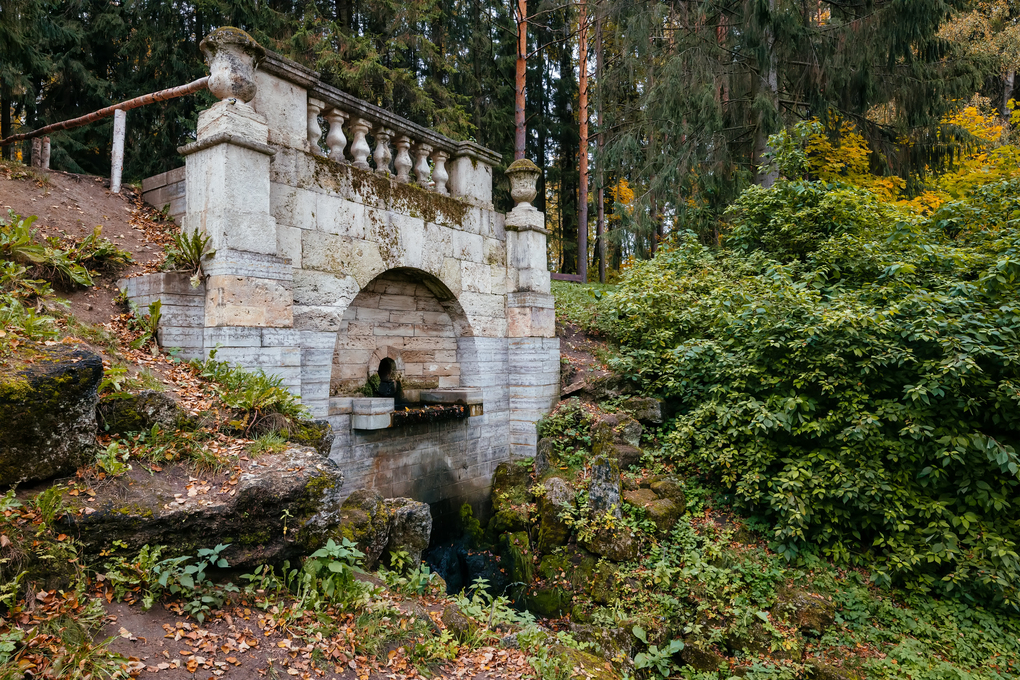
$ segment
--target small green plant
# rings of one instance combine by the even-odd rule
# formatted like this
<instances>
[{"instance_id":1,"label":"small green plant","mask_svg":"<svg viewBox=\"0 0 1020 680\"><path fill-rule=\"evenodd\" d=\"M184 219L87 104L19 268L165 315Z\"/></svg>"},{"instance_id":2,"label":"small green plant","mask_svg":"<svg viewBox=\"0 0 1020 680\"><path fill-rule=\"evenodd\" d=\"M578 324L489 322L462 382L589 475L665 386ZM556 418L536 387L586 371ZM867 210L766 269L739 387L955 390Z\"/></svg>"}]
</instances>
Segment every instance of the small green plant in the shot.
<instances>
[{"instance_id":1,"label":"small green plant","mask_svg":"<svg viewBox=\"0 0 1020 680\"><path fill-rule=\"evenodd\" d=\"M675 639L662 649L655 645L650 645L647 651L639 653L634 657L635 668L639 670L649 669L656 672L663 678L668 678L676 671L681 670L673 661L673 656L681 651L684 647L683 640ZM646 631L639 626L634 626L632 630L635 637L647 645L648 643Z\"/></svg>"},{"instance_id":2,"label":"small green plant","mask_svg":"<svg viewBox=\"0 0 1020 680\"><path fill-rule=\"evenodd\" d=\"M157 336L160 322L162 317L161 306L161 300L157 299L148 305L148 314L142 315L136 312L134 315L133 325L136 330L140 330L142 334L130 344L133 349L141 349L151 341L153 344L153 353L158 353Z\"/></svg>"},{"instance_id":3,"label":"small green plant","mask_svg":"<svg viewBox=\"0 0 1020 680\"><path fill-rule=\"evenodd\" d=\"M130 449L122 448L119 442L114 441L109 444L104 451L99 454L96 459L97 466L110 476L118 476L131 470L132 466L127 462L130 457Z\"/></svg>"},{"instance_id":4,"label":"small green plant","mask_svg":"<svg viewBox=\"0 0 1020 680\"><path fill-rule=\"evenodd\" d=\"M167 256L163 266L164 271L183 271L192 273L192 287L198 287L201 283L201 269L203 261L215 255L215 251L209 249L210 237L195 229L190 236L185 232L174 234L172 243L166 250Z\"/></svg>"},{"instance_id":5,"label":"small green plant","mask_svg":"<svg viewBox=\"0 0 1020 680\"><path fill-rule=\"evenodd\" d=\"M435 575L427 565L421 563L413 564L407 551L396 551L390 554L390 569L383 568L379 570L381 576L389 588L407 595L421 595L433 590L437 580Z\"/></svg>"},{"instance_id":6,"label":"small green plant","mask_svg":"<svg viewBox=\"0 0 1020 680\"><path fill-rule=\"evenodd\" d=\"M274 453L279 453L286 449L287 442L286 438L278 432L272 431L256 438L248 447L249 452L256 456Z\"/></svg>"}]
</instances>

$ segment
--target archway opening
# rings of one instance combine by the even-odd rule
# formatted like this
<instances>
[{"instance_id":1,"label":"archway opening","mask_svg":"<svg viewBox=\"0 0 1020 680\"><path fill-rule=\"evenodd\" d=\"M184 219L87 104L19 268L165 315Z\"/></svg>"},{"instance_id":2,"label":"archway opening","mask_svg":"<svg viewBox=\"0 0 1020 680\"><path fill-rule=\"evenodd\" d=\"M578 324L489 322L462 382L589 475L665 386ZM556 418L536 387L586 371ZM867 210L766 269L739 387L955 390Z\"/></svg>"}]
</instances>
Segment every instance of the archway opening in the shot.
<instances>
[{"instance_id":1,"label":"archway opening","mask_svg":"<svg viewBox=\"0 0 1020 680\"><path fill-rule=\"evenodd\" d=\"M460 368L457 358L457 337L470 334L467 319L455 297L441 281L419 270L395 269L379 275L360 291L342 316L334 353L330 387L330 396L384 396L377 390L386 381L393 381L400 393L386 394L410 402L417 402L420 391L460 387Z\"/></svg>"}]
</instances>

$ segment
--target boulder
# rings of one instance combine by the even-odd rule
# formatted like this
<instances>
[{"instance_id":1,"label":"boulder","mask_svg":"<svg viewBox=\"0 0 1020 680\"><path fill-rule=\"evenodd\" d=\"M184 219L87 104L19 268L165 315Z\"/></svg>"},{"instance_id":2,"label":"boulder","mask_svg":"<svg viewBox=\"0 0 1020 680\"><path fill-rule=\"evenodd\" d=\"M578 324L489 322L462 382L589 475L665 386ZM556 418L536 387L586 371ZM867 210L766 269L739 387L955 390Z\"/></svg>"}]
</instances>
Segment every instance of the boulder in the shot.
<instances>
[{"instance_id":1,"label":"boulder","mask_svg":"<svg viewBox=\"0 0 1020 680\"><path fill-rule=\"evenodd\" d=\"M539 522L538 547L541 552L545 553L560 545L564 545L569 537L571 530L568 524L564 521L563 516L570 513L574 508L575 489L570 483L559 477L550 477L544 481L545 493L538 498L538 516Z\"/></svg>"},{"instance_id":2,"label":"boulder","mask_svg":"<svg viewBox=\"0 0 1020 680\"><path fill-rule=\"evenodd\" d=\"M641 422L658 425L663 423L663 417L662 404L659 400L649 397L634 396L627 399L623 404L623 408L632 413L637 420Z\"/></svg>"},{"instance_id":3,"label":"boulder","mask_svg":"<svg viewBox=\"0 0 1020 680\"><path fill-rule=\"evenodd\" d=\"M620 469L627 469L633 466L640 467L643 452L639 449L633 446L614 442L611 446Z\"/></svg>"},{"instance_id":4,"label":"boulder","mask_svg":"<svg viewBox=\"0 0 1020 680\"><path fill-rule=\"evenodd\" d=\"M529 583L534 580L535 572L535 566L529 537L526 532L506 533L500 538L500 554L502 564L512 583Z\"/></svg>"},{"instance_id":5,"label":"boulder","mask_svg":"<svg viewBox=\"0 0 1020 680\"><path fill-rule=\"evenodd\" d=\"M531 505L533 497L529 490L531 482L531 466L523 461L511 461L498 464L493 476L491 491L491 499L493 511L490 528L495 535L507 532L526 531L531 523Z\"/></svg>"},{"instance_id":6,"label":"boulder","mask_svg":"<svg viewBox=\"0 0 1020 680\"><path fill-rule=\"evenodd\" d=\"M608 444L597 444L590 467L590 483L588 492L589 510L595 516L602 516L609 513L617 518L621 517L621 483L619 467L615 459L604 452Z\"/></svg>"},{"instance_id":7,"label":"boulder","mask_svg":"<svg viewBox=\"0 0 1020 680\"><path fill-rule=\"evenodd\" d=\"M97 432L96 407L98 400L97 390L103 371L101 358L95 353L61 344L34 348L31 358L19 357L8 361L8 366L0 368L0 486L44 480L62 474L70 474L89 460Z\"/></svg>"},{"instance_id":8,"label":"boulder","mask_svg":"<svg viewBox=\"0 0 1020 680\"><path fill-rule=\"evenodd\" d=\"M553 439L547 437L538 441L534 463L534 470L536 477L540 477L546 473L552 466L555 457L554 450L555 443Z\"/></svg>"},{"instance_id":9,"label":"boulder","mask_svg":"<svg viewBox=\"0 0 1020 680\"><path fill-rule=\"evenodd\" d=\"M128 394L120 393L100 399L97 410L98 423L101 430L113 434L148 430L158 424L165 430L174 430L188 417L171 395L153 390L145 390L136 394Z\"/></svg>"},{"instance_id":10,"label":"boulder","mask_svg":"<svg viewBox=\"0 0 1020 680\"><path fill-rule=\"evenodd\" d=\"M634 644L634 637L626 628L604 628L592 625L582 625L570 623L570 631L576 641L591 645L591 649L605 660L633 676L634 666L632 658L635 653Z\"/></svg>"},{"instance_id":11,"label":"boulder","mask_svg":"<svg viewBox=\"0 0 1020 680\"><path fill-rule=\"evenodd\" d=\"M643 426L635 419L625 415L620 418L620 422L614 429L617 435L617 440L632 447L640 447L640 441L643 430Z\"/></svg>"},{"instance_id":12,"label":"boulder","mask_svg":"<svg viewBox=\"0 0 1020 680\"><path fill-rule=\"evenodd\" d=\"M673 501L667 498L660 498L651 488L642 488L632 491L626 491L623 495L626 502L630 504L644 509L649 519L654 522L658 531L662 533L668 533L676 523L682 514L680 510Z\"/></svg>"},{"instance_id":13,"label":"boulder","mask_svg":"<svg viewBox=\"0 0 1020 680\"><path fill-rule=\"evenodd\" d=\"M807 676L808 680L861 680L862 676L856 672L851 670L827 664L817 660L808 661L807 668Z\"/></svg>"},{"instance_id":14,"label":"boulder","mask_svg":"<svg viewBox=\"0 0 1020 680\"><path fill-rule=\"evenodd\" d=\"M408 553L408 566L412 568L420 564L422 555L429 545L432 528L432 516L428 504L407 498L394 498L384 500L385 511L389 518L389 534L385 552L389 555L401 551Z\"/></svg>"},{"instance_id":15,"label":"boulder","mask_svg":"<svg viewBox=\"0 0 1020 680\"><path fill-rule=\"evenodd\" d=\"M569 677L584 680L619 680L621 676L610 663L600 657L588 652L558 644L549 647L549 655L558 657L560 667L569 670Z\"/></svg>"},{"instance_id":16,"label":"boulder","mask_svg":"<svg viewBox=\"0 0 1020 680\"><path fill-rule=\"evenodd\" d=\"M682 486L677 480L670 478L660 478L650 482L649 488L657 494L661 498L668 499L674 502L682 515L686 510L686 503L685 494Z\"/></svg>"},{"instance_id":17,"label":"boulder","mask_svg":"<svg viewBox=\"0 0 1020 680\"><path fill-rule=\"evenodd\" d=\"M353 541L364 554L364 568L373 571L389 541L390 520L383 498L376 491L368 489L360 489L353 492L343 503L340 509L339 524L334 531L339 538L346 538Z\"/></svg>"},{"instance_id":18,"label":"boulder","mask_svg":"<svg viewBox=\"0 0 1020 680\"><path fill-rule=\"evenodd\" d=\"M697 671L715 671L728 664L727 658L710 647L708 643L687 639L684 649L680 653L681 662Z\"/></svg>"},{"instance_id":19,"label":"boulder","mask_svg":"<svg viewBox=\"0 0 1020 680\"><path fill-rule=\"evenodd\" d=\"M573 601L573 595L560 585L548 585L530 588L520 602L526 609L537 617L546 618L559 618L571 612Z\"/></svg>"},{"instance_id":20,"label":"boulder","mask_svg":"<svg viewBox=\"0 0 1020 680\"><path fill-rule=\"evenodd\" d=\"M297 420L288 422L282 430L282 432L288 441L302 445L312 447L323 456L329 456L335 435L330 423L325 420Z\"/></svg>"},{"instance_id":21,"label":"boulder","mask_svg":"<svg viewBox=\"0 0 1020 680\"><path fill-rule=\"evenodd\" d=\"M164 557L196 554L199 548L211 548L220 543L229 545L223 556L233 568L248 568L301 555L319 547L333 534L341 515L340 494L343 478L340 468L308 447L293 447L281 453L262 456L256 461L247 462L234 484L207 484L192 478L194 470L183 465L170 466L154 476L140 467L95 487L96 497L65 497L67 511L59 521L66 533L79 536L86 554L134 556L144 544L165 546Z\"/></svg>"},{"instance_id":22,"label":"boulder","mask_svg":"<svg viewBox=\"0 0 1020 680\"><path fill-rule=\"evenodd\" d=\"M473 642L478 630L478 624L463 613L457 605L451 603L444 608L441 618L444 625L459 642L464 643L468 643Z\"/></svg>"},{"instance_id":23,"label":"boulder","mask_svg":"<svg viewBox=\"0 0 1020 680\"><path fill-rule=\"evenodd\" d=\"M760 622L755 621L742 629L738 629L727 634L723 641L727 648L734 653L743 652L755 655L765 655L777 660L788 660L799 662L803 659L804 647L803 642L799 635L795 637L785 638L781 640L774 639L773 634Z\"/></svg>"},{"instance_id":24,"label":"boulder","mask_svg":"<svg viewBox=\"0 0 1020 680\"><path fill-rule=\"evenodd\" d=\"M785 587L778 590L777 595L778 601L774 609L778 615L786 614L791 622L805 635L819 637L825 633L835 622L836 605L820 594L794 588Z\"/></svg>"},{"instance_id":25,"label":"boulder","mask_svg":"<svg viewBox=\"0 0 1020 680\"><path fill-rule=\"evenodd\" d=\"M629 528L621 525L610 527L601 527L592 532L592 536L587 540L582 542L583 547L595 554L606 558L614 562L624 562L636 559L639 547L638 542L633 536Z\"/></svg>"}]
</instances>

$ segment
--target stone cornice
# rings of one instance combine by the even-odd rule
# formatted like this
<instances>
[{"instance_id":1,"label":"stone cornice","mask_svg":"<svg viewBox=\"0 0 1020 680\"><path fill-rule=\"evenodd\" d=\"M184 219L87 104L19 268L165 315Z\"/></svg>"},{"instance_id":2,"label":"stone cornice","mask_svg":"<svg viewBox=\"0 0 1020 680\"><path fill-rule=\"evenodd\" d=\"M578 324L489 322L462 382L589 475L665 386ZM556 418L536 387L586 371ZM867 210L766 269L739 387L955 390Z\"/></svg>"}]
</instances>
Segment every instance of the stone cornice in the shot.
<instances>
[{"instance_id":1,"label":"stone cornice","mask_svg":"<svg viewBox=\"0 0 1020 680\"><path fill-rule=\"evenodd\" d=\"M177 150L183 157L220 144L230 144L271 156L276 154L277 150L270 145L252 141L243 137L224 132L220 132L204 139L199 140L177 148Z\"/></svg>"}]
</instances>

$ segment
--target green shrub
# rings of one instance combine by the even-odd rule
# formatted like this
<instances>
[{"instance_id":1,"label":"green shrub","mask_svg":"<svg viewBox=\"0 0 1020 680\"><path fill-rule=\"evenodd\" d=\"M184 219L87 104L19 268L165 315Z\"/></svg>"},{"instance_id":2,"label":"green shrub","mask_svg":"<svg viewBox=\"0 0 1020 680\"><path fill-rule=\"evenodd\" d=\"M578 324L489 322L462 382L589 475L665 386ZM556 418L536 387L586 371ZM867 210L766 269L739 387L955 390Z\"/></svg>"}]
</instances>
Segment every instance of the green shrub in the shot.
<instances>
[{"instance_id":1,"label":"green shrub","mask_svg":"<svg viewBox=\"0 0 1020 680\"><path fill-rule=\"evenodd\" d=\"M1019 604L1020 464L1020 240L1016 228L1018 181L971 199L966 212L951 206L929 221L898 214L863 192L820 183L780 182L772 190L754 189L742 195L734 210L733 250L710 251L688 238L635 268L604 304L624 353L614 366L648 390L674 400L679 410L665 448L679 462L712 475L733 490L737 501L775 521L778 550L792 559L805 545L820 544L829 555L849 563L874 567L879 582L902 581L922 591L937 588ZM1000 228L947 230L943 223L949 210Z\"/></svg>"}]
</instances>

